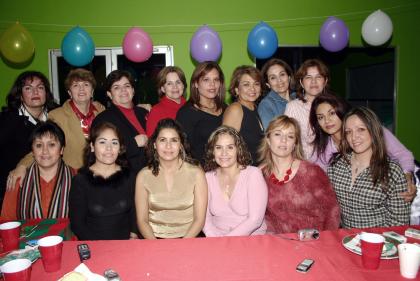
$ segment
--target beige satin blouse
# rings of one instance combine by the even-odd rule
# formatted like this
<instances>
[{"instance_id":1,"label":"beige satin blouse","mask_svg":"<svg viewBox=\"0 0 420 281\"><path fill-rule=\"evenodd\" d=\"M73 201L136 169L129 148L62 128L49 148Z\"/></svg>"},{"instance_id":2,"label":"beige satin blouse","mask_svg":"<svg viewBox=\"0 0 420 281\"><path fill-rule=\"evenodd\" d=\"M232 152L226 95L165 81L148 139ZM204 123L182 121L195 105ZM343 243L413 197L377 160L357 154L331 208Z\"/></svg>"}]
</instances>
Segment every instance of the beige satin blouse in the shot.
<instances>
[{"instance_id":1,"label":"beige satin blouse","mask_svg":"<svg viewBox=\"0 0 420 281\"><path fill-rule=\"evenodd\" d=\"M172 190L169 192L166 186L163 173L159 173L158 176L154 176L149 168L144 174L143 183L145 188L148 193L149 213L149 223L156 237L163 238L174 238L183 237L189 229L193 219L194 189L197 181L196 177L197 173L200 168L184 162L181 167L174 176L174 184Z\"/></svg>"}]
</instances>

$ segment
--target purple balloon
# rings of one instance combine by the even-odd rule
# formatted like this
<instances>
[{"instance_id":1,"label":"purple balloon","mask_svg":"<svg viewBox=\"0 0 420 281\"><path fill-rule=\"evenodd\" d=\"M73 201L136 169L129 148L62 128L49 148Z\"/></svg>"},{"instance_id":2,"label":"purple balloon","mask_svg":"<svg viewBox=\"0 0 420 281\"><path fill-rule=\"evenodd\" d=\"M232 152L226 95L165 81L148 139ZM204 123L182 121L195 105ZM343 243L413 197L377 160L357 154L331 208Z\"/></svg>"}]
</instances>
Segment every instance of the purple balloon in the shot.
<instances>
[{"instance_id":1,"label":"purple balloon","mask_svg":"<svg viewBox=\"0 0 420 281\"><path fill-rule=\"evenodd\" d=\"M328 51L333 52L337 52L343 49L347 46L349 39L349 31L346 25L342 20L335 17L329 17L324 23L321 28L320 33L320 43L322 47Z\"/></svg>"},{"instance_id":2,"label":"purple balloon","mask_svg":"<svg viewBox=\"0 0 420 281\"><path fill-rule=\"evenodd\" d=\"M197 62L212 61L217 61L221 54L222 48L222 44L218 33L206 25L201 26L194 34L190 42L190 51L191 55Z\"/></svg>"}]
</instances>

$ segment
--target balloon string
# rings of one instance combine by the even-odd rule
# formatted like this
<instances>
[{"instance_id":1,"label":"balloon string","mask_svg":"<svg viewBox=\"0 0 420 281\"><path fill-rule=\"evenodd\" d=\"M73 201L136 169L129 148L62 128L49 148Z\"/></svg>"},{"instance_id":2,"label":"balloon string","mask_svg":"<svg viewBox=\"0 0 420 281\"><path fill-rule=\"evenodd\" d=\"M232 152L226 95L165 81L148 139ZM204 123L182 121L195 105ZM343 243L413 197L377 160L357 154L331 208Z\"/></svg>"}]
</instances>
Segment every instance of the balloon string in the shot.
<instances>
[{"instance_id":1,"label":"balloon string","mask_svg":"<svg viewBox=\"0 0 420 281\"><path fill-rule=\"evenodd\" d=\"M326 16L322 16L306 17L283 19L271 20L263 20L264 22L269 23L282 23L294 21L315 20L321 19L325 19L331 16L340 17L360 15L365 14L372 13L372 10L363 10L365 11L360 11L344 13ZM203 24L180 24L178 25L141 25L142 28L160 28L183 27L201 27ZM249 25L258 23L262 20L258 21L231 22L223 23L216 23L206 24L209 26L226 26L245 25ZM30 22L21 22L21 24L25 25L59 27L74 27L74 24L53 24ZM102 25L83 25L84 28L130 28L136 25L120 25L116 26ZM380 9L385 11L390 10L409 7L419 3L415 1L416 2ZM17 21L0 21L0 23L13 23Z\"/></svg>"}]
</instances>

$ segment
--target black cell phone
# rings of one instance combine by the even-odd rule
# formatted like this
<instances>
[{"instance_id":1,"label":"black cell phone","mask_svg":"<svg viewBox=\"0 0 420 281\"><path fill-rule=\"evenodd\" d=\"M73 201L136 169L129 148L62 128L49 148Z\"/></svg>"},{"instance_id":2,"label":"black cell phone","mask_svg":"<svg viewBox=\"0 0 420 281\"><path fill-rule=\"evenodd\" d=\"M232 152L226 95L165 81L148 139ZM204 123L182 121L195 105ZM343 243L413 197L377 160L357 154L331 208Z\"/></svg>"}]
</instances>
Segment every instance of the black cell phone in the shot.
<instances>
[{"instance_id":1,"label":"black cell phone","mask_svg":"<svg viewBox=\"0 0 420 281\"><path fill-rule=\"evenodd\" d=\"M108 281L121 281L121 280L118 273L114 270L112 269L108 269L104 271L104 275L107 280Z\"/></svg>"},{"instance_id":2,"label":"black cell phone","mask_svg":"<svg viewBox=\"0 0 420 281\"><path fill-rule=\"evenodd\" d=\"M305 273L310 269L314 262L314 260L310 259L304 259L301 263L300 262L296 268L296 271L300 272Z\"/></svg>"},{"instance_id":3,"label":"black cell phone","mask_svg":"<svg viewBox=\"0 0 420 281\"><path fill-rule=\"evenodd\" d=\"M91 256L90 250L88 245L86 244L79 244L78 243L77 248L81 262L90 258Z\"/></svg>"}]
</instances>

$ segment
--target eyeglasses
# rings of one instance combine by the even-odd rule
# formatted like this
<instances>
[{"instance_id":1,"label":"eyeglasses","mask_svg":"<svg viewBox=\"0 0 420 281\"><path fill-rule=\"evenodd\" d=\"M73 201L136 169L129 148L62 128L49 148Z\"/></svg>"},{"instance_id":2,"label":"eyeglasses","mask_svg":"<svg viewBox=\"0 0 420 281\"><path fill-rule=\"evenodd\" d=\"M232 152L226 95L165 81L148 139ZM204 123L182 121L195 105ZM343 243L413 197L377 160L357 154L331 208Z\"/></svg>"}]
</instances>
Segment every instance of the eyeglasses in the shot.
<instances>
[{"instance_id":1,"label":"eyeglasses","mask_svg":"<svg viewBox=\"0 0 420 281\"><path fill-rule=\"evenodd\" d=\"M23 92L32 93L36 90L35 89L40 92L45 92L46 90L45 86L43 85L39 85L35 87L34 87L30 85L27 85L22 88Z\"/></svg>"},{"instance_id":2,"label":"eyeglasses","mask_svg":"<svg viewBox=\"0 0 420 281\"><path fill-rule=\"evenodd\" d=\"M315 80L317 82L323 81L325 78L323 76L319 75L313 76L308 75L304 76L303 80L307 82L311 82Z\"/></svg>"}]
</instances>

